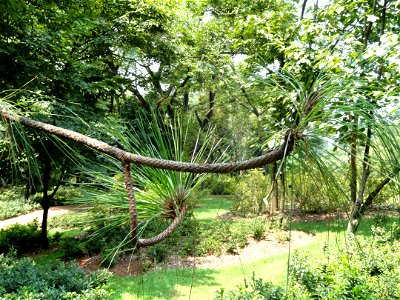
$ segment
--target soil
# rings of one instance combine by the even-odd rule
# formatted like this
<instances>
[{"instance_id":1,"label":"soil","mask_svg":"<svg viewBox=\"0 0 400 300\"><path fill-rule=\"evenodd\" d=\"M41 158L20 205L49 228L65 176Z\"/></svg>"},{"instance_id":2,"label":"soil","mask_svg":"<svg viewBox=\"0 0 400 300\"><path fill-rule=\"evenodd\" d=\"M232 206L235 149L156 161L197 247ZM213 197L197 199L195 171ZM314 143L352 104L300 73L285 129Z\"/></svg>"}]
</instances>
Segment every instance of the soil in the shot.
<instances>
[{"instance_id":1,"label":"soil","mask_svg":"<svg viewBox=\"0 0 400 300\"><path fill-rule=\"evenodd\" d=\"M160 269L191 268L216 268L238 264L245 262L251 262L288 252L316 241L316 237L311 234L299 231L271 231L267 233L265 238L260 241L249 239L247 245L242 249L238 249L235 254L223 254L219 256L195 257L188 257L174 256L168 257L166 261L158 264L151 262L143 256L141 260L137 256L129 255L119 256L116 264L108 269L115 274L121 276L134 275L142 273L144 268L150 270ZM346 218L348 214L342 213L333 213L317 214L295 213L291 212L292 221L312 221L316 222L320 221L337 220ZM102 267L103 258L98 255L91 257L85 257L77 260L77 262L82 268L88 272L93 271ZM41 209L28 214L0 222L0 229L16 223L28 223L37 217L41 222ZM86 208L85 207L75 206L50 207L49 218L61 215L70 212L75 212ZM147 265L146 268L142 265Z\"/></svg>"},{"instance_id":2,"label":"soil","mask_svg":"<svg viewBox=\"0 0 400 300\"><path fill-rule=\"evenodd\" d=\"M127 255L118 258L117 264L109 269L112 273L122 276L141 274L143 271L143 265L148 264L147 270L164 269L189 268L216 268L238 264L246 262L250 262L289 252L289 248L292 250L306 245L317 240L313 235L298 231L286 232L288 231L270 231L263 240L259 241L251 239L245 248L238 250L236 254L224 254L220 256L192 257L171 256L164 262L158 264L152 263L147 259L139 260L137 256ZM92 257L86 257L78 260L79 265L88 272L101 268L102 259L99 255Z\"/></svg>"},{"instance_id":3,"label":"soil","mask_svg":"<svg viewBox=\"0 0 400 300\"><path fill-rule=\"evenodd\" d=\"M251 239L243 249L239 249L236 254L224 254L220 256L194 257L184 257L184 258L177 256L168 258L167 262L161 267L174 268L193 268L193 267L205 269L206 268L218 268L247 262L251 262L277 255L287 253L291 250L307 245L317 240L316 236L300 231L269 231L264 240L258 241Z\"/></svg>"}]
</instances>

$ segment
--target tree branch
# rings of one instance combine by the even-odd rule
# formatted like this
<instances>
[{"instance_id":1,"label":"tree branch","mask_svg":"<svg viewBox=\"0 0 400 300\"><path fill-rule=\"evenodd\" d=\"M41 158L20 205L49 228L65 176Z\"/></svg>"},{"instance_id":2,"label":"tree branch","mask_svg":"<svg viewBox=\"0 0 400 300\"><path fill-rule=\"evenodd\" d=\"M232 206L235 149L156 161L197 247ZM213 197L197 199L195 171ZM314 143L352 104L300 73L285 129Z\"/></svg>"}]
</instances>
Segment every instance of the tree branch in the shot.
<instances>
[{"instance_id":1,"label":"tree branch","mask_svg":"<svg viewBox=\"0 0 400 300\"><path fill-rule=\"evenodd\" d=\"M138 243L138 247L144 247L154 245L162 241L171 235L184 218L187 209L186 206L183 206L180 212L169 226L162 232L156 236L151 238L145 239L139 239Z\"/></svg>"},{"instance_id":2,"label":"tree branch","mask_svg":"<svg viewBox=\"0 0 400 300\"><path fill-rule=\"evenodd\" d=\"M295 128L289 129L286 133L283 143L279 146L269 151L264 155L244 161L238 162L211 164L199 164L184 162L180 162L155 158L146 157L128 152L98 140L73 131L31 119L26 117L18 116L11 114L5 110L1 109L2 116L20 123L25 126L39 130L83 144L98 151L108 154L122 162L128 162L140 165L183 172L200 173L228 173L236 171L246 170L264 166L264 165L269 164L282 159L290 154L293 150L295 143L297 132Z\"/></svg>"}]
</instances>

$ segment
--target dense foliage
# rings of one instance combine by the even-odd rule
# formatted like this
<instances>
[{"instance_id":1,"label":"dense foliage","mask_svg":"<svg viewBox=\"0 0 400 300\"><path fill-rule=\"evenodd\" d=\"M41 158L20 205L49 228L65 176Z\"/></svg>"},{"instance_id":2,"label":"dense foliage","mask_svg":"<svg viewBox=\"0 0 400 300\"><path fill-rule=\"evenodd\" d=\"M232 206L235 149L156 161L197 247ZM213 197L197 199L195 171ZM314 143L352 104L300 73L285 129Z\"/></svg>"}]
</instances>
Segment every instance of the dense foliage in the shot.
<instances>
[{"instance_id":1,"label":"dense foliage","mask_svg":"<svg viewBox=\"0 0 400 300\"><path fill-rule=\"evenodd\" d=\"M3 299L44 299L70 299L95 300L108 299L111 293L103 288L110 276L110 272L103 270L94 272L87 276L84 271L76 265L57 261L49 265L43 266L37 266L33 260L26 258L17 260L11 255L5 256L0 254L0 294Z\"/></svg>"},{"instance_id":2,"label":"dense foliage","mask_svg":"<svg viewBox=\"0 0 400 300\"><path fill-rule=\"evenodd\" d=\"M17 187L13 188L8 188L0 189L0 220L3 220L11 218L30 211L39 208L38 204L31 201L28 201L23 198L23 190Z\"/></svg>"},{"instance_id":3,"label":"dense foliage","mask_svg":"<svg viewBox=\"0 0 400 300\"><path fill-rule=\"evenodd\" d=\"M289 265L289 284L285 287L279 286L257 279L254 275L250 282L237 290L228 292L221 290L216 294L215 299L318 299L398 299L400 295L400 256L398 251L400 229L395 222L389 229L382 227L376 227L373 235L365 240L349 240L346 248L336 253L326 253L322 260L308 257L297 252L293 256Z\"/></svg>"},{"instance_id":4,"label":"dense foliage","mask_svg":"<svg viewBox=\"0 0 400 300\"><path fill-rule=\"evenodd\" d=\"M20 255L24 253L32 251L38 248L40 244L40 232L37 220L34 221L26 225L18 224L18 223L10 226L4 229L0 229L0 253L5 254L14 251L16 255Z\"/></svg>"}]
</instances>

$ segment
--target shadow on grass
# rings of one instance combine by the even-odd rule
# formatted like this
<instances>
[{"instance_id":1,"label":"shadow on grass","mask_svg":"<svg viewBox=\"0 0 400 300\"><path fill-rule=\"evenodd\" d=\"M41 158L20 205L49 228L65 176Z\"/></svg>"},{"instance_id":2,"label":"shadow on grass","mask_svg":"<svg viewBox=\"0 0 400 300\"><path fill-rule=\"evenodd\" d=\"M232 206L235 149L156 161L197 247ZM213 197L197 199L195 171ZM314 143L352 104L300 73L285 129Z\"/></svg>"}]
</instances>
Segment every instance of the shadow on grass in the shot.
<instances>
[{"instance_id":1,"label":"shadow on grass","mask_svg":"<svg viewBox=\"0 0 400 300\"><path fill-rule=\"evenodd\" d=\"M115 276L111 279L107 287L113 291L111 299L122 299L126 300L139 299L176 299L179 297L189 298L190 290L192 286L193 290L197 286L204 286L212 288L217 284L215 280L215 271L208 269L171 269L169 270L159 270L142 275L121 277Z\"/></svg>"}]
</instances>

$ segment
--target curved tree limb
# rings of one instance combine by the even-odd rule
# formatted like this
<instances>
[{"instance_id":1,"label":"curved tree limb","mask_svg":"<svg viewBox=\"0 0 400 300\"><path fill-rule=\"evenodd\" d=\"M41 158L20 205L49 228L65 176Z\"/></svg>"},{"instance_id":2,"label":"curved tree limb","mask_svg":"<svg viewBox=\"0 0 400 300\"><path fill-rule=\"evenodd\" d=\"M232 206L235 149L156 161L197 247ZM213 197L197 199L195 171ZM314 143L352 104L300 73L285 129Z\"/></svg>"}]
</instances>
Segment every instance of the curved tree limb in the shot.
<instances>
[{"instance_id":1,"label":"curved tree limb","mask_svg":"<svg viewBox=\"0 0 400 300\"><path fill-rule=\"evenodd\" d=\"M184 218L187 208L186 206L183 206L178 214L170 225L162 232L156 236L151 238L145 239L139 239L137 245L138 248L143 247L154 245L161 242L162 241L171 235Z\"/></svg>"},{"instance_id":2,"label":"curved tree limb","mask_svg":"<svg viewBox=\"0 0 400 300\"><path fill-rule=\"evenodd\" d=\"M131 163L158 168L184 172L199 173L228 173L236 171L246 170L264 166L282 159L290 154L294 148L296 132L295 129L289 129L286 133L283 143L281 145L270 150L264 155L244 161L238 162L211 164L199 164L184 162L180 162L155 158L147 157L131 153L110 145L106 143L79 133L66 129L24 117L12 114L2 107L1 112L4 118L18 122L25 126L36 129L83 144L99 151L107 154L117 159L122 162Z\"/></svg>"}]
</instances>

